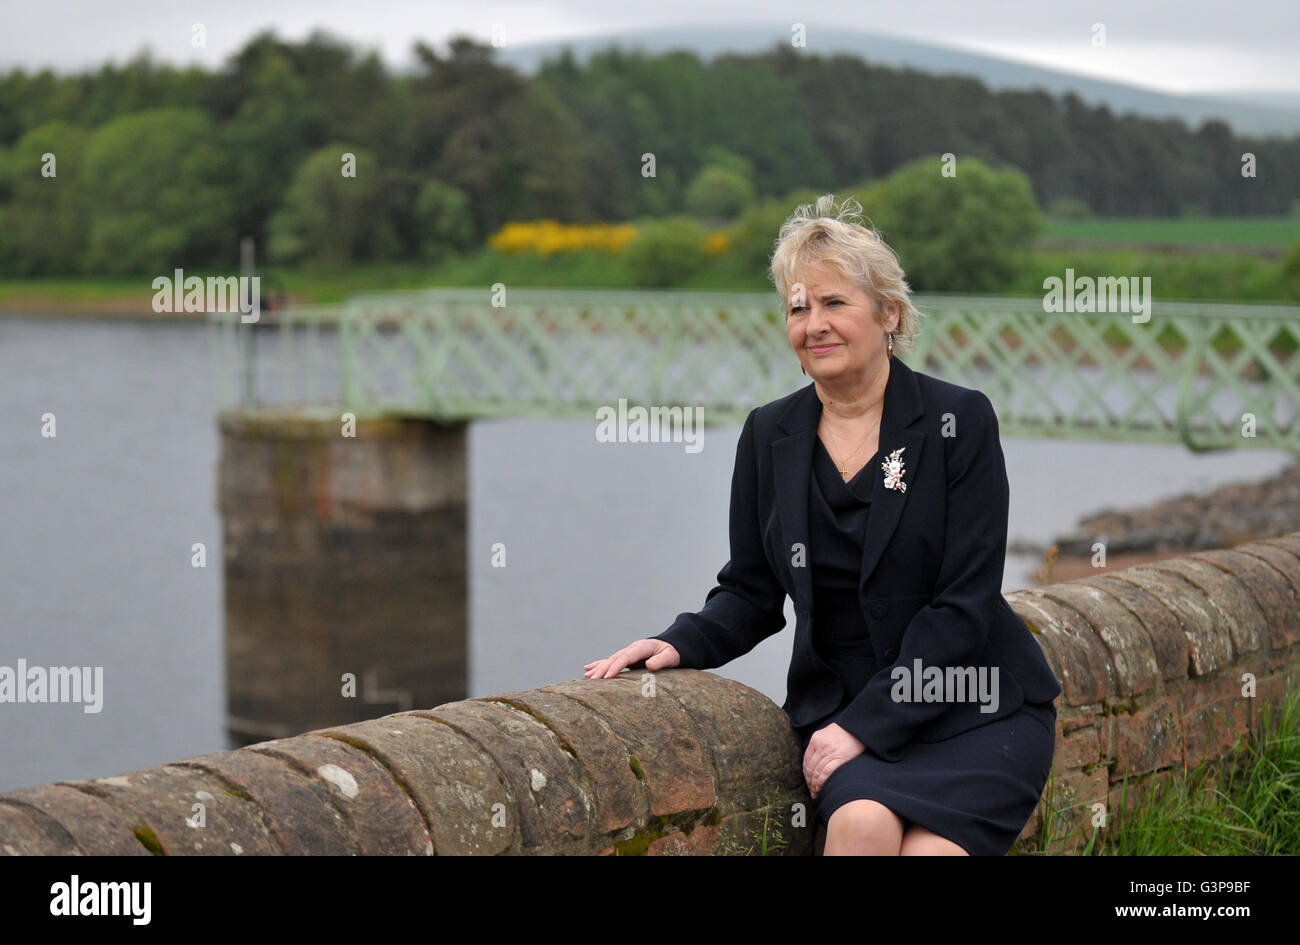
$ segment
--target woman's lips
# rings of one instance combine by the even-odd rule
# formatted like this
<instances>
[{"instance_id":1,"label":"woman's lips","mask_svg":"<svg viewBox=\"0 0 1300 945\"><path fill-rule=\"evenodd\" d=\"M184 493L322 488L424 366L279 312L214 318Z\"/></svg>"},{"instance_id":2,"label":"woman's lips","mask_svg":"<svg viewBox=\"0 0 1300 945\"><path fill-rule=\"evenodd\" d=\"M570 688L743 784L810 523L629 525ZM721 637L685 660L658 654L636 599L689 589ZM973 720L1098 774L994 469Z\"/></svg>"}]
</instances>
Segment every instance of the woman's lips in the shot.
<instances>
[{"instance_id":1,"label":"woman's lips","mask_svg":"<svg viewBox=\"0 0 1300 945\"><path fill-rule=\"evenodd\" d=\"M824 345L811 346L810 350L815 354L823 354L839 346L838 344L826 344Z\"/></svg>"}]
</instances>

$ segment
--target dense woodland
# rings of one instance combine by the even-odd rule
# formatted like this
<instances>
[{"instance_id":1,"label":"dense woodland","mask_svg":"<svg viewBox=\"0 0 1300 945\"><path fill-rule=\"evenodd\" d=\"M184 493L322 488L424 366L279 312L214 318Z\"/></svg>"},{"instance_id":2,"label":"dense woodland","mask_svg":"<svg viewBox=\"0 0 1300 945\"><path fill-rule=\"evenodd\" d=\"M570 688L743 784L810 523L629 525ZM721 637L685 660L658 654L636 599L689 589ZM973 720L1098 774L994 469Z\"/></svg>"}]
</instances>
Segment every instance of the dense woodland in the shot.
<instances>
[{"instance_id":1,"label":"dense woodland","mask_svg":"<svg viewBox=\"0 0 1300 945\"><path fill-rule=\"evenodd\" d=\"M275 260L428 260L477 248L510 220L635 221L685 214L716 224L736 220L755 206L799 192L864 188L921 157L949 153L1002 172L1018 168L1037 207L1106 216L1279 215L1291 213L1300 195L1300 139L1241 138L1219 121L1191 129L1181 122L1142 118L1035 91L992 92L978 80L875 67L853 57L824 58L777 45L766 54L723 56L707 64L688 52L649 56L612 51L581 67L568 55L550 61L534 79L495 64L491 47L458 37L445 55L417 43L415 71L395 75L378 57L322 33L296 44L265 34L253 39L218 72L158 65L146 57L77 75L11 73L0 78L0 276L145 273L181 266L230 266L242 234L264 241ZM343 153L356 155L356 178L342 179L338 168ZM1244 152L1256 155L1256 177L1241 175ZM645 153L655 155L656 177L641 175Z\"/></svg>"}]
</instances>

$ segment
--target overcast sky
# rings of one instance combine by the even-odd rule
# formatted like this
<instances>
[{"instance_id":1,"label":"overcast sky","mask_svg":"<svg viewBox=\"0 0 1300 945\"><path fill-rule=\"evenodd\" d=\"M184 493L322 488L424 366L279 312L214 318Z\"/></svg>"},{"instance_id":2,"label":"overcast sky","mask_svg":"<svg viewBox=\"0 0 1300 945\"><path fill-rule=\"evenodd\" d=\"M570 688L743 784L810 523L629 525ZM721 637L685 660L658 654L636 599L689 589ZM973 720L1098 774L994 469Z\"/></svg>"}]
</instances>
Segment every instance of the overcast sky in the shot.
<instances>
[{"instance_id":1,"label":"overcast sky","mask_svg":"<svg viewBox=\"0 0 1300 945\"><path fill-rule=\"evenodd\" d=\"M497 23L508 45L642 28L725 22L838 25L960 47L1063 70L1174 92L1222 90L1300 90L1300 2L1289 0L1155 2L1151 0L906 0L902 2L741 0L708 4L693 0L664 0L620 8L609 0L520 0L516 2L412 0L214 0L0 0L5 22L0 35L0 69L50 67L65 71L124 61L148 45L158 60L220 67L228 55L261 29L273 26L283 38L302 39L316 26L326 27L369 48L377 48L389 66L409 61L412 42L419 38L439 48L449 36L462 31L488 42ZM190 31L196 22L206 27L206 48L192 48ZM1105 24L1105 47L1092 45L1094 23ZM813 32L808 51L816 52Z\"/></svg>"}]
</instances>

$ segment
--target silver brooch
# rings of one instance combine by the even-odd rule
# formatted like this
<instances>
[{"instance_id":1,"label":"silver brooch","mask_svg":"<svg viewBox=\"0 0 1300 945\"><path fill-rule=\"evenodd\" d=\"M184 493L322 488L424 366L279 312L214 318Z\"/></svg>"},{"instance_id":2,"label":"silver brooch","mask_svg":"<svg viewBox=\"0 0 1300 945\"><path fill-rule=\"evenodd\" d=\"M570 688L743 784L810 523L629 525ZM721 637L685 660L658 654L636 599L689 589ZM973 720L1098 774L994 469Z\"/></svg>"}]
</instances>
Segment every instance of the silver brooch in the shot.
<instances>
[{"instance_id":1,"label":"silver brooch","mask_svg":"<svg viewBox=\"0 0 1300 945\"><path fill-rule=\"evenodd\" d=\"M885 487L902 492L906 492L906 483L901 481L904 474L904 465L900 457L905 447L892 451L887 460L881 464L885 474L884 483Z\"/></svg>"}]
</instances>

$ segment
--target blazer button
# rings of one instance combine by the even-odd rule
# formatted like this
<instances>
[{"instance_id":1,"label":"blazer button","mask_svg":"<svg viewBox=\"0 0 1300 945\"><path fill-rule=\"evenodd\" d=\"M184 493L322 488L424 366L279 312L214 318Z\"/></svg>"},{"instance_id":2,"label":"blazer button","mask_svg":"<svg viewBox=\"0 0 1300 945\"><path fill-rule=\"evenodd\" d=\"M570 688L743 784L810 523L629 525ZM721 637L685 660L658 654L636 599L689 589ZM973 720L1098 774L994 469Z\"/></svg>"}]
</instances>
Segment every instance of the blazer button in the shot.
<instances>
[{"instance_id":1,"label":"blazer button","mask_svg":"<svg viewBox=\"0 0 1300 945\"><path fill-rule=\"evenodd\" d=\"M885 604L877 603L871 606L871 617L878 619L884 618L888 610Z\"/></svg>"}]
</instances>

